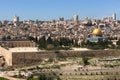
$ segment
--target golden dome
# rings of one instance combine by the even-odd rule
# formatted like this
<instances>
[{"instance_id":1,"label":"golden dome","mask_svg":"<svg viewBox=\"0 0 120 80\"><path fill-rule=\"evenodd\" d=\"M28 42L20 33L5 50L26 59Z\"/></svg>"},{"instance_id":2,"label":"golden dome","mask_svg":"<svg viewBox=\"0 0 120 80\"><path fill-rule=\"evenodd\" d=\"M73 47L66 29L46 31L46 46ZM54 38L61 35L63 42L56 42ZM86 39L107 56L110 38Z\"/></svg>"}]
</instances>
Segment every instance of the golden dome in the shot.
<instances>
[{"instance_id":1,"label":"golden dome","mask_svg":"<svg viewBox=\"0 0 120 80\"><path fill-rule=\"evenodd\" d=\"M94 35L98 35L102 34L101 30L97 28L93 30L92 34Z\"/></svg>"}]
</instances>

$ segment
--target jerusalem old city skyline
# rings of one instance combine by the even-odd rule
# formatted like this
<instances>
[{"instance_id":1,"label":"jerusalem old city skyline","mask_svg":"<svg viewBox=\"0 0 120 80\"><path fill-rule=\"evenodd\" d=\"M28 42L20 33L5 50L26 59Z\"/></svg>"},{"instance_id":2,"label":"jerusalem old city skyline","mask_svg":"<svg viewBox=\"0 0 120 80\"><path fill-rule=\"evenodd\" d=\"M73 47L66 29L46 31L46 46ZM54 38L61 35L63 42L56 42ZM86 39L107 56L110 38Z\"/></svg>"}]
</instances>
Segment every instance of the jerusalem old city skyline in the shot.
<instances>
[{"instance_id":1,"label":"jerusalem old city skyline","mask_svg":"<svg viewBox=\"0 0 120 80\"><path fill-rule=\"evenodd\" d=\"M120 0L113 1L115 0L10 0L12 1L6 0L2 0L0 3L0 61L0 80L120 80L120 11L119 6Z\"/></svg>"}]
</instances>

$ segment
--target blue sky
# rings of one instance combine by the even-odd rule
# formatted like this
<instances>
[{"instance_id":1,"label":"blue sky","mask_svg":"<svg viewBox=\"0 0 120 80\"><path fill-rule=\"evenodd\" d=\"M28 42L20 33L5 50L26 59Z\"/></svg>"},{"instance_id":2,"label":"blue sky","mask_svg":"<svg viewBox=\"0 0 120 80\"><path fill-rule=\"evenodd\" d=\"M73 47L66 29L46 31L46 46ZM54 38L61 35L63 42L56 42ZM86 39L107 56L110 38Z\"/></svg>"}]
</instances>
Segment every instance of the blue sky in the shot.
<instances>
[{"instance_id":1,"label":"blue sky","mask_svg":"<svg viewBox=\"0 0 120 80\"><path fill-rule=\"evenodd\" d=\"M4 19L12 20L13 16L16 15L20 17L20 20L31 19L36 20L34 19L43 20L48 20L57 19L61 16L62 16L66 19L72 18L74 16L72 15L78 14L80 19L84 19L84 17L94 18L98 19L98 18L100 19L107 16L111 16L114 11L117 15L117 19L120 19L120 0L1 0L0 3L0 20L6 20Z\"/></svg>"}]
</instances>

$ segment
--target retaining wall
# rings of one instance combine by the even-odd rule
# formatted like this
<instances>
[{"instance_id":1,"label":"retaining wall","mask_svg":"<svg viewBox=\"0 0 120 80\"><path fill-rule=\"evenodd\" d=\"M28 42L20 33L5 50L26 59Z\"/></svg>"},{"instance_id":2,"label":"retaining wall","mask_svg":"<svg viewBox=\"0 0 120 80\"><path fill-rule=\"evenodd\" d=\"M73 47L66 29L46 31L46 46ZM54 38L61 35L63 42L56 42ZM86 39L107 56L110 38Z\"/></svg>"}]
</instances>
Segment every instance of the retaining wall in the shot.
<instances>
[{"instance_id":1,"label":"retaining wall","mask_svg":"<svg viewBox=\"0 0 120 80\"><path fill-rule=\"evenodd\" d=\"M13 66L27 66L36 65L40 64L42 59L49 58L57 58L72 57L81 57L85 56L92 57L99 57L114 56L120 56L120 50L93 50L89 51L50 51L36 52L26 52L26 53L24 52L20 53L22 52L12 53L12 58L13 56L12 60L13 62L12 61Z\"/></svg>"}]
</instances>

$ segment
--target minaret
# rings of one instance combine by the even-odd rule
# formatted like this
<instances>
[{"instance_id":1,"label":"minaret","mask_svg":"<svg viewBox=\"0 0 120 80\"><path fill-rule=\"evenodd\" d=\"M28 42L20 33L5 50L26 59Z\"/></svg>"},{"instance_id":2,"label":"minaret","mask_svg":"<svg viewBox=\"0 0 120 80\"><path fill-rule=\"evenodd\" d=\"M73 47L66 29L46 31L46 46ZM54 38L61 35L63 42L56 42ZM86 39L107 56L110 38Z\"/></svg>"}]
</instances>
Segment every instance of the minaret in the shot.
<instances>
[{"instance_id":1,"label":"minaret","mask_svg":"<svg viewBox=\"0 0 120 80\"><path fill-rule=\"evenodd\" d=\"M116 13L113 13L112 16L113 20L116 20Z\"/></svg>"},{"instance_id":2,"label":"minaret","mask_svg":"<svg viewBox=\"0 0 120 80\"><path fill-rule=\"evenodd\" d=\"M13 18L13 22L19 22L19 17L18 16L14 16Z\"/></svg>"},{"instance_id":3,"label":"minaret","mask_svg":"<svg viewBox=\"0 0 120 80\"><path fill-rule=\"evenodd\" d=\"M74 15L73 18L74 23L77 23L78 25L79 17L78 15Z\"/></svg>"},{"instance_id":4,"label":"minaret","mask_svg":"<svg viewBox=\"0 0 120 80\"><path fill-rule=\"evenodd\" d=\"M18 16L14 16L13 18L13 22L14 26L18 26L19 24L19 17Z\"/></svg>"}]
</instances>

